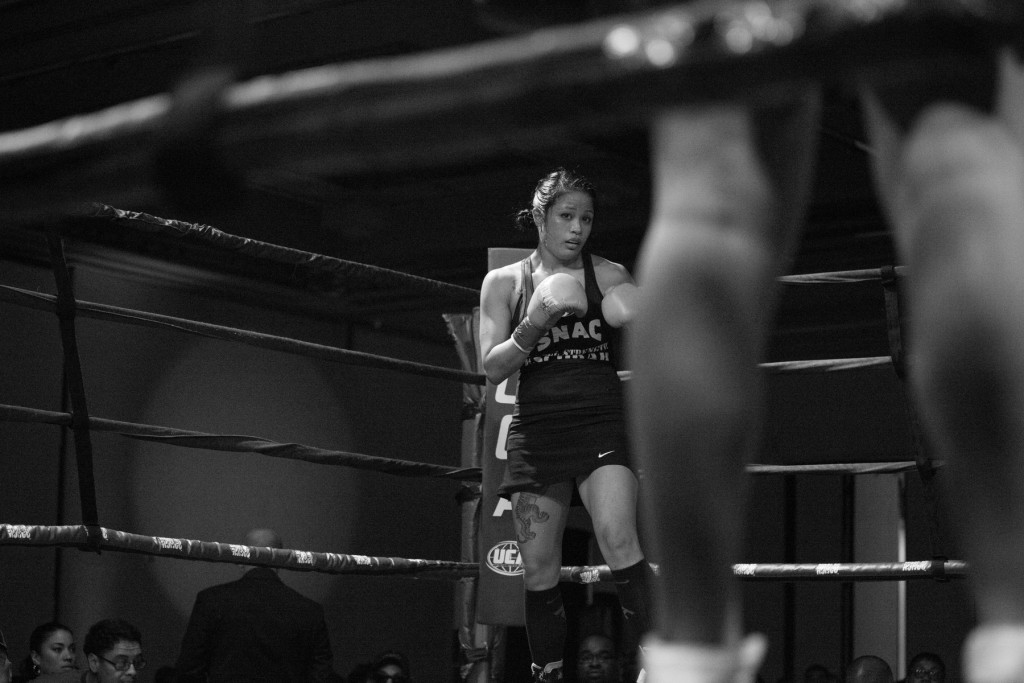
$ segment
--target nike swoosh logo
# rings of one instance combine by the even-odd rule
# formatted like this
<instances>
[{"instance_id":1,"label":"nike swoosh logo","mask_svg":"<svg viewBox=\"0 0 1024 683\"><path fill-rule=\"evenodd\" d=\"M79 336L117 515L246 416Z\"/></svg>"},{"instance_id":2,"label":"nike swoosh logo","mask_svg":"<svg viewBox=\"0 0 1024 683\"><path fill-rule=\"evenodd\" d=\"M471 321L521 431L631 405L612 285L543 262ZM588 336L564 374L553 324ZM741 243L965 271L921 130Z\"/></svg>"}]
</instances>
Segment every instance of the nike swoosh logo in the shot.
<instances>
[{"instance_id":1,"label":"nike swoosh logo","mask_svg":"<svg viewBox=\"0 0 1024 683\"><path fill-rule=\"evenodd\" d=\"M610 450L610 451L599 453L597 457L602 458L614 452L614 450Z\"/></svg>"}]
</instances>

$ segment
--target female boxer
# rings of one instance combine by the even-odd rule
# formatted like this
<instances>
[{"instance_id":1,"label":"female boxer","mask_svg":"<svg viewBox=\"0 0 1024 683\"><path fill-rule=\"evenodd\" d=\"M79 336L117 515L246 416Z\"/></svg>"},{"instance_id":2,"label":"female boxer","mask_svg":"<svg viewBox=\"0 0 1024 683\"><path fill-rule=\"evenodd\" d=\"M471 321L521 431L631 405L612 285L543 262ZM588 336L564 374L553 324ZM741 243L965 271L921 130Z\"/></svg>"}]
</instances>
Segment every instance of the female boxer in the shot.
<instances>
[{"instance_id":1,"label":"female boxer","mask_svg":"<svg viewBox=\"0 0 1024 683\"><path fill-rule=\"evenodd\" d=\"M586 247L595 216L595 191L586 179L560 168L538 181L530 208L520 211L516 224L538 231L538 246L524 261L492 270L484 279L481 296L480 340L485 372L491 382L498 383L520 371L517 401L507 439L507 471L498 493L511 499L518 544L524 567L526 620L535 681L561 681L566 621L559 586L562 537L574 488L591 516L598 545L614 576L625 619L640 633L647 631L646 574L649 570L637 539L636 517L637 480L630 465L623 411L623 395L615 365L611 329L629 322L638 291L627 268L589 253Z\"/></svg>"}]
</instances>

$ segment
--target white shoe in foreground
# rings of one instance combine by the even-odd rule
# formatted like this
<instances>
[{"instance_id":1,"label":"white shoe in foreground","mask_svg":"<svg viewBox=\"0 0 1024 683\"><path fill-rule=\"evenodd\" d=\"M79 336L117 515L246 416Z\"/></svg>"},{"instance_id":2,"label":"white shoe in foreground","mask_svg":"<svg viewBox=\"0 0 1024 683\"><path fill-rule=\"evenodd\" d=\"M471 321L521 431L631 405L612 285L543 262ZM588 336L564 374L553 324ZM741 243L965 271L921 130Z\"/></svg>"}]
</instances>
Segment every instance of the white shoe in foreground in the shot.
<instances>
[{"instance_id":1,"label":"white shoe in foreground","mask_svg":"<svg viewBox=\"0 0 1024 683\"><path fill-rule=\"evenodd\" d=\"M1019 624L981 625L972 631L965 642L962 653L964 680L968 683L1024 683L1024 625Z\"/></svg>"},{"instance_id":2,"label":"white shoe in foreground","mask_svg":"<svg viewBox=\"0 0 1024 683\"><path fill-rule=\"evenodd\" d=\"M651 637L647 638L642 649L643 668L637 683L753 683L767 650L767 641L762 634L752 634L733 647L717 647L701 644L670 643Z\"/></svg>"}]
</instances>

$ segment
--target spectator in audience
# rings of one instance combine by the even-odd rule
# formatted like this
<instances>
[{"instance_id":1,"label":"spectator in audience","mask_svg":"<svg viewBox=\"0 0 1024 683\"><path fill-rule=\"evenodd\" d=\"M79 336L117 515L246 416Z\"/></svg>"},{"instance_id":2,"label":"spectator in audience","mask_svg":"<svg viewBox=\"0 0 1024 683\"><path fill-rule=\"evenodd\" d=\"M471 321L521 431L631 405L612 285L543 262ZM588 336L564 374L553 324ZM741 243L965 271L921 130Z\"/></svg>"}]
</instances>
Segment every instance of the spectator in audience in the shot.
<instances>
[{"instance_id":1,"label":"spectator in audience","mask_svg":"<svg viewBox=\"0 0 1024 683\"><path fill-rule=\"evenodd\" d=\"M91 627L86 635L83 648L88 668L82 672L73 670L41 675L36 679L37 683L133 683L146 664L143 654L141 634L137 628L129 622L119 619L106 619L96 623Z\"/></svg>"},{"instance_id":2,"label":"spectator in audience","mask_svg":"<svg viewBox=\"0 0 1024 683\"><path fill-rule=\"evenodd\" d=\"M285 585L272 568L244 566L245 574L237 581L208 588L198 594L185 633L176 667L180 681L265 681L269 683L326 683L333 672L333 659L322 606ZM283 548L279 535L270 529L253 529L246 535L245 544L257 547Z\"/></svg>"},{"instance_id":3,"label":"spectator in audience","mask_svg":"<svg viewBox=\"0 0 1024 683\"><path fill-rule=\"evenodd\" d=\"M621 683L622 677L622 668L621 655L614 641L604 633L591 633L582 639L576 655L577 680L581 683Z\"/></svg>"},{"instance_id":4,"label":"spectator in audience","mask_svg":"<svg viewBox=\"0 0 1024 683\"><path fill-rule=\"evenodd\" d=\"M373 670L374 676L373 680L377 683L409 683L412 679L408 660L403 653L393 650L387 650L377 657L374 663Z\"/></svg>"},{"instance_id":5,"label":"spectator in audience","mask_svg":"<svg viewBox=\"0 0 1024 683\"><path fill-rule=\"evenodd\" d=\"M853 660L847 667L845 671L845 683L894 683L894 678L890 667L882 658L872 655L864 655Z\"/></svg>"},{"instance_id":6,"label":"spectator in audience","mask_svg":"<svg viewBox=\"0 0 1024 683\"><path fill-rule=\"evenodd\" d=\"M906 683L945 683L946 669L943 660L936 654L929 652L920 652L911 659L908 666Z\"/></svg>"},{"instance_id":7,"label":"spectator in audience","mask_svg":"<svg viewBox=\"0 0 1024 683\"><path fill-rule=\"evenodd\" d=\"M76 646L73 634L70 628L58 622L53 621L39 625L31 632L29 640L29 655L25 662L25 677L32 680L42 674L53 674L76 670Z\"/></svg>"}]
</instances>

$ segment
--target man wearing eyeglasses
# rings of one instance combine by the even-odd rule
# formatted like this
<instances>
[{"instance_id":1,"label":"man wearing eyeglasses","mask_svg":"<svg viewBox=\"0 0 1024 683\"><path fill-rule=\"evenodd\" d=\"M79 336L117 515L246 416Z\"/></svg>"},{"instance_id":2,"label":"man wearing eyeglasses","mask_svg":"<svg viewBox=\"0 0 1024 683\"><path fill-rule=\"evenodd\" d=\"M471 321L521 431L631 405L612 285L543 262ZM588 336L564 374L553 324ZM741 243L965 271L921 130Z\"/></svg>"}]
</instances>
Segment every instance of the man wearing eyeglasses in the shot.
<instances>
[{"instance_id":1,"label":"man wearing eyeglasses","mask_svg":"<svg viewBox=\"0 0 1024 683\"><path fill-rule=\"evenodd\" d=\"M621 683L621 659L612 639L602 633L594 633L583 638L577 651L577 668L578 680L582 683Z\"/></svg>"},{"instance_id":2,"label":"man wearing eyeglasses","mask_svg":"<svg viewBox=\"0 0 1024 683\"><path fill-rule=\"evenodd\" d=\"M57 674L44 675L34 679L35 683L132 683L146 664L143 654L140 632L135 626L121 619L107 619L96 623L88 631L83 646L88 666L87 670L83 672L75 670Z\"/></svg>"},{"instance_id":3,"label":"man wearing eyeglasses","mask_svg":"<svg viewBox=\"0 0 1024 683\"><path fill-rule=\"evenodd\" d=\"M921 652L914 656L909 663L907 672L906 683L945 683L945 666L943 660L936 654L929 652Z\"/></svg>"}]
</instances>

